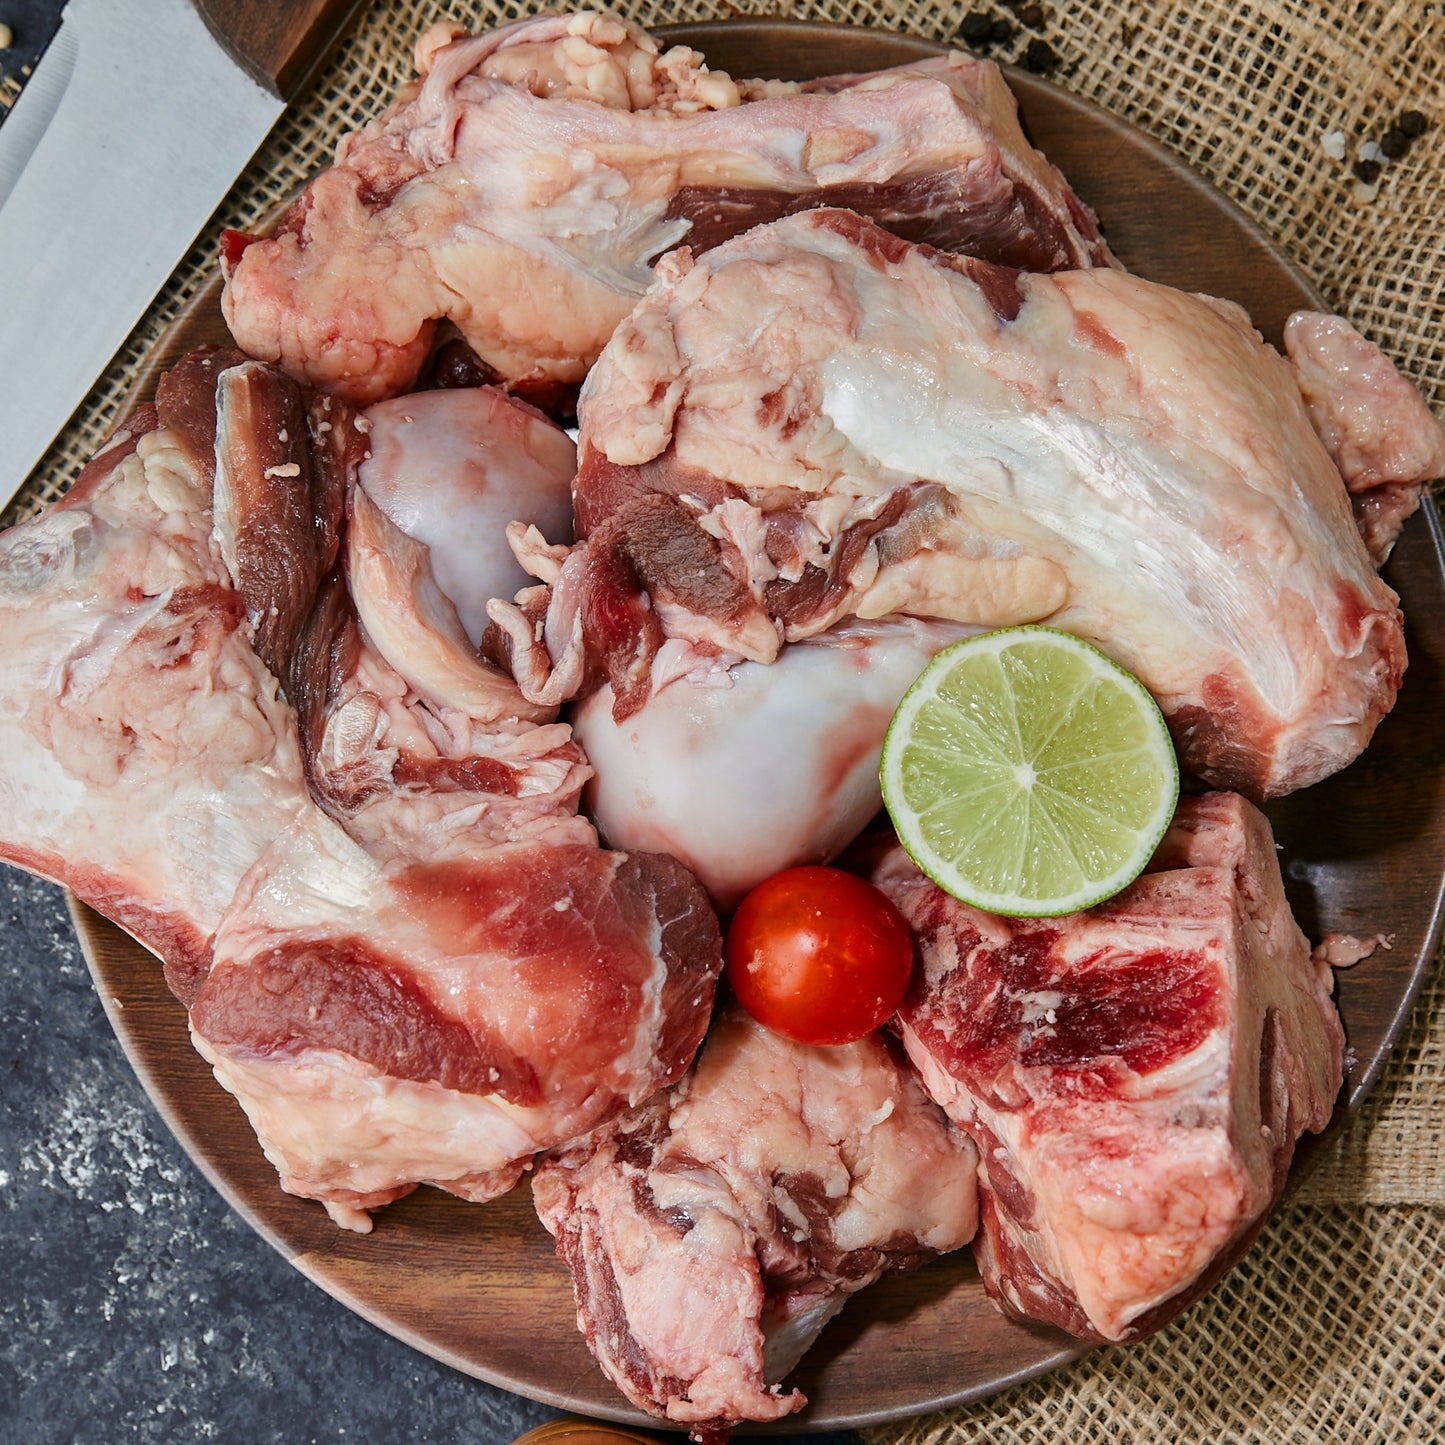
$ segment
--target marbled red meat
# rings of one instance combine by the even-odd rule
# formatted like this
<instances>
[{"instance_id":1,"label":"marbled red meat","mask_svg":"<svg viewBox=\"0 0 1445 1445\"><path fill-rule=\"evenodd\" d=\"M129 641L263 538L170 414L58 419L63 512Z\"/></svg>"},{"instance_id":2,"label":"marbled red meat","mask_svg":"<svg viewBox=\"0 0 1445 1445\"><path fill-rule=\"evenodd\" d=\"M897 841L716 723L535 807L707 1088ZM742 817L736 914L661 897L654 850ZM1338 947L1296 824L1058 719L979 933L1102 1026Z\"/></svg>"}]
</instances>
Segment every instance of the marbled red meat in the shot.
<instances>
[{"instance_id":1,"label":"marbled red meat","mask_svg":"<svg viewBox=\"0 0 1445 1445\"><path fill-rule=\"evenodd\" d=\"M1006 1312L1100 1340L1131 1340L1168 1321L1244 1252L1282 1188L1297 1138L1327 1124L1342 1077L1343 1037L1327 962L1312 955L1286 904L1269 826L1262 814L1236 795L1212 794L1182 800L1170 831L1146 873L1116 898L1092 910L1058 919L1010 920L983 914L941 892L895 845L874 867L873 879L900 907L917 937L923 963L895 1022L926 1089L975 1140L982 1156L981 1232L974 1248L985 1286Z\"/></svg>"}]
</instances>

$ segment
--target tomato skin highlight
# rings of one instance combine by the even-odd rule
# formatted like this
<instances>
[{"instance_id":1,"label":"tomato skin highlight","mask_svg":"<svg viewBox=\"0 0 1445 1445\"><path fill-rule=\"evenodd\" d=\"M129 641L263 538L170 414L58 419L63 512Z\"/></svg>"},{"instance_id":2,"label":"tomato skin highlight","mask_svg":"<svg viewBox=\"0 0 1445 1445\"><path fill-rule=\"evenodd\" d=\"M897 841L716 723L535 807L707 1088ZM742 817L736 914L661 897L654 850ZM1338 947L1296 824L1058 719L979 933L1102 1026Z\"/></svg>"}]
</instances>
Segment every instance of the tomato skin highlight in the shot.
<instances>
[{"instance_id":1,"label":"tomato skin highlight","mask_svg":"<svg viewBox=\"0 0 1445 1445\"><path fill-rule=\"evenodd\" d=\"M866 881L834 867L806 866L785 870L759 883L739 904L728 930L724 948L727 978L739 1002L758 1022L793 1041L811 1045L836 1045L856 1041L881 1025L896 1011L907 989L914 964L913 940L906 921L888 898Z\"/></svg>"}]
</instances>

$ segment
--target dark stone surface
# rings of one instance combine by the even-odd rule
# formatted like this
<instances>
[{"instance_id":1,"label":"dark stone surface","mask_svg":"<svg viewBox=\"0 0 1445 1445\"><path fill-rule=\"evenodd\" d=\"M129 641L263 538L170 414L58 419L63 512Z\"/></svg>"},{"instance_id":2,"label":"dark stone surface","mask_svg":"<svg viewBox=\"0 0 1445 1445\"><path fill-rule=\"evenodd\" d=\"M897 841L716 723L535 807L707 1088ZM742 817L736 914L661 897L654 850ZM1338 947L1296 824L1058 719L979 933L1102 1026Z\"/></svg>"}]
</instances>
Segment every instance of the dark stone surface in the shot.
<instances>
[{"instance_id":1,"label":"dark stone surface","mask_svg":"<svg viewBox=\"0 0 1445 1445\"><path fill-rule=\"evenodd\" d=\"M0 77L9 77L23 84L40 57L58 25L62 0L5 0L0 6L0 22L8 26L12 33L11 45L0 53ZM0 106L0 122L6 111Z\"/></svg>"},{"instance_id":2,"label":"dark stone surface","mask_svg":"<svg viewBox=\"0 0 1445 1445\"><path fill-rule=\"evenodd\" d=\"M557 1412L455 1372L372 1327L308 1282L230 1211L173 1139L134 1077L104 1015L57 887L0 866L0 1442L33 1445L136 1445L209 1440L257 1445L337 1445L387 1440L503 1445ZM856 1445L851 1432L807 1436L813 1445Z\"/></svg>"}]
</instances>

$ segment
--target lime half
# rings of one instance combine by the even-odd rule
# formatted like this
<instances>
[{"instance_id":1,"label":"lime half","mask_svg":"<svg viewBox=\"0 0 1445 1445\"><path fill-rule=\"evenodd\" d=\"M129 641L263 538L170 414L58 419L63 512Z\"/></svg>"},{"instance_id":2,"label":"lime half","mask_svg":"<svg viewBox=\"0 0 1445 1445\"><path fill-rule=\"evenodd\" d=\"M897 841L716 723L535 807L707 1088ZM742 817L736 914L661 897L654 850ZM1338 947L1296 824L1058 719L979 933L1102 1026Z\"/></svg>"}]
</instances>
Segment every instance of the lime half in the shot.
<instances>
[{"instance_id":1,"label":"lime half","mask_svg":"<svg viewBox=\"0 0 1445 1445\"><path fill-rule=\"evenodd\" d=\"M884 801L902 845L922 870L948 893L981 910L1016 917L1053 916L1092 906L1119 892L1143 870L1173 817L1180 787L1177 760L1165 720L1144 686L1093 646L1057 629L1026 625L977 635L947 647L932 660L895 711L883 748L880 773Z\"/></svg>"}]
</instances>

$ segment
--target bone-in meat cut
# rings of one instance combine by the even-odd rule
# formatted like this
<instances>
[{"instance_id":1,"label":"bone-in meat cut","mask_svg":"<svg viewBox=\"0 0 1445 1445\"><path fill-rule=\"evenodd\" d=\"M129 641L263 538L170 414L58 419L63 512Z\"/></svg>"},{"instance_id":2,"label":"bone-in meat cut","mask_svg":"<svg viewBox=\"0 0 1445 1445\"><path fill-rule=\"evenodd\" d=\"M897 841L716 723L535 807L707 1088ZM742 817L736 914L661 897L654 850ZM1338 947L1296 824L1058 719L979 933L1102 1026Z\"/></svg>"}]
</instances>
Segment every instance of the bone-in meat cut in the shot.
<instances>
[{"instance_id":1,"label":"bone-in meat cut","mask_svg":"<svg viewBox=\"0 0 1445 1445\"><path fill-rule=\"evenodd\" d=\"M229 233L224 239L225 317L241 348L327 390L367 403L406 390L419 374L445 316L491 374L543 403L577 382L651 280L650 263L684 241L698 252L760 222L816 205L852 206L911 238L1042 271L1112 262L1088 211L1021 133L1013 98L995 64L957 53L869 76L841 76L811 83L735 82L683 46L663 51L645 31L615 16L591 12L531 18L473 37L439 24L417 42L418 81L405 87L387 113L341 141L335 164L312 181L267 239Z\"/></svg>"},{"instance_id":2,"label":"bone-in meat cut","mask_svg":"<svg viewBox=\"0 0 1445 1445\"><path fill-rule=\"evenodd\" d=\"M773 1421L803 1407L802 1393L778 1388L830 1317L858 1290L883 1276L967 1244L978 1224L978 1155L923 1093L890 1043L877 1033L836 1048L797 1045L764 1028L731 1003L716 1020L693 1072L675 1087L539 1164L532 1189L539 1213L573 1275L580 1328L607 1376L641 1409L689 1427L694 1439L718 1440L740 1421Z\"/></svg>"},{"instance_id":3,"label":"bone-in meat cut","mask_svg":"<svg viewBox=\"0 0 1445 1445\"><path fill-rule=\"evenodd\" d=\"M247 636L245 607L212 543L211 484L218 357L189 358L163 380L156 405L141 408L106 442L58 503L0 537L0 614L4 621L3 707L0 711L0 857L64 884L164 958L171 989L185 997L208 966L211 937L242 878L274 835L306 809L303 766L291 712Z\"/></svg>"},{"instance_id":4,"label":"bone-in meat cut","mask_svg":"<svg viewBox=\"0 0 1445 1445\"><path fill-rule=\"evenodd\" d=\"M918 939L922 962L895 1023L928 1092L975 1141L981 1154L981 1222L974 1252L987 1290L1006 1312L1101 1341L1134 1339L1172 1318L1244 1252L1282 1188L1298 1136L1327 1124L1342 1077L1343 1038L1328 963L1312 956L1287 907L1268 821L1237 794L1186 797L1150 868L1118 897L1088 912L1047 920L1009 920L981 913L941 892L896 845L879 860L872 879L901 909Z\"/></svg>"},{"instance_id":5,"label":"bone-in meat cut","mask_svg":"<svg viewBox=\"0 0 1445 1445\"><path fill-rule=\"evenodd\" d=\"M671 858L603 852L576 803L589 770L569 731L475 654L420 542L406 537L357 484L372 422L344 403L309 393L270 367L229 354L198 354L184 360L57 505L0 538L0 604L6 623L0 856L65 883L161 954L198 1048L246 1110L286 1190L322 1201L339 1224L369 1229L368 1211L427 1181L477 1200L509 1189L536 1152L581 1134L681 1076L703 1039L721 953L716 919L700 886ZM436 457L471 425L476 446L506 446L516 422L449 392ZM451 488L452 504L496 508L484 489ZM402 651L413 682L388 663L387 650ZM552 452L564 467L572 453L563 436Z\"/></svg>"},{"instance_id":6,"label":"bone-in meat cut","mask_svg":"<svg viewBox=\"0 0 1445 1445\"><path fill-rule=\"evenodd\" d=\"M506 540L506 525L522 517L556 541L571 539L571 482L575 472L575 447L567 435L541 415L489 385L452 391L418 392L367 408L367 452L357 475L367 496L404 535L425 546L436 583L455 609L466 634L475 645L487 626L486 603L493 597L510 596L530 581L516 562Z\"/></svg>"},{"instance_id":7,"label":"bone-in meat cut","mask_svg":"<svg viewBox=\"0 0 1445 1445\"><path fill-rule=\"evenodd\" d=\"M1104 268L1047 275L1022 273L908 244L848 211L814 211L759 228L693 261L684 250L661 261L655 286L615 334L583 390L575 519L584 554L523 561L553 587L544 622L494 603L495 637L525 691L571 655L573 682L606 677L620 719L647 700L654 654L670 638L760 662L847 616L924 615L987 627L1044 621L1089 639L1141 679L1161 703L1187 767L1208 781L1262 798L1305 786L1344 766L1362 750L1396 693L1406 660L1396 596L1375 574L1339 473L1313 428L1289 364L1260 340L1240 308Z\"/></svg>"}]
</instances>

